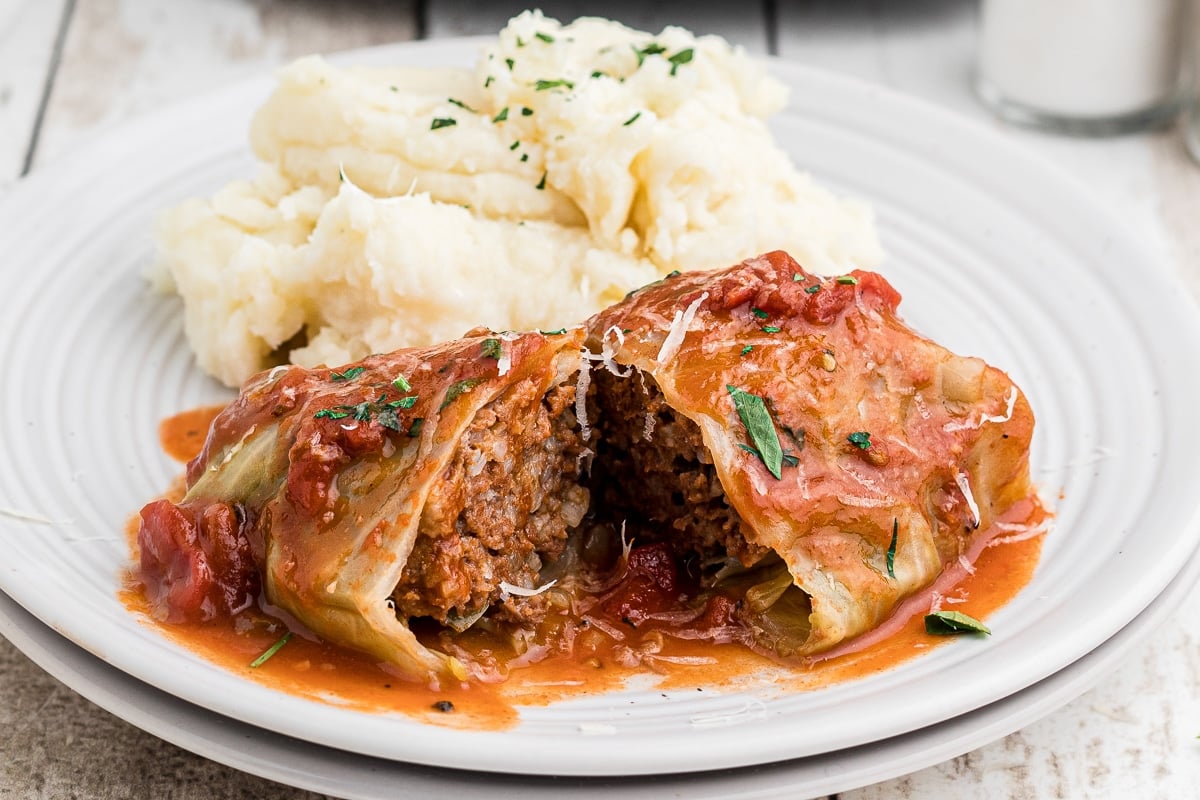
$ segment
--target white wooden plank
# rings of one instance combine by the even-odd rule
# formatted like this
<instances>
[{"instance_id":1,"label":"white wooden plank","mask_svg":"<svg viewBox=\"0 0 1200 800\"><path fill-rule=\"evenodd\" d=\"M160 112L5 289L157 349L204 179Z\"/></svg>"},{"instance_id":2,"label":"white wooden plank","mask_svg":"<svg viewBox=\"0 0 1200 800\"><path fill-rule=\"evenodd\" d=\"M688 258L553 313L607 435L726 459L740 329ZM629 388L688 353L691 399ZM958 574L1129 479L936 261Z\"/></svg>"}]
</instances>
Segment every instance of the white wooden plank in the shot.
<instances>
[{"instance_id":1,"label":"white wooden plank","mask_svg":"<svg viewBox=\"0 0 1200 800\"><path fill-rule=\"evenodd\" d=\"M778 12L778 54L784 57L862 78L916 94L926 93L938 97L940 102L960 110L972 108L976 104L971 86L975 58L977 5L956 0L909 0L903 3L890 3L885 0L819 0L805 3L781 3Z\"/></svg>"},{"instance_id":2,"label":"white wooden plank","mask_svg":"<svg viewBox=\"0 0 1200 800\"><path fill-rule=\"evenodd\" d=\"M767 21L764 3L756 0L739 5L677 0L654 2L631 0L548 0L536 4L546 15L564 22L583 16L601 16L613 19L640 30L657 32L669 24L684 27L698 34L718 33L732 43L743 46L750 53L765 54L768 48ZM469 0L438 0L430 3L426 15L426 35L430 38L493 34L505 25L508 19L532 5L518 0L483 4Z\"/></svg>"},{"instance_id":3,"label":"white wooden plank","mask_svg":"<svg viewBox=\"0 0 1200 800\"><path fill-rule=\"evenodd\" d=\"M66 37L61 66L48 103L35 163L40 163L71 146L80 136L183 97L209 90L246 77L264 74L288 59L310 52L328 52L410 39L416 34L415 0L328 3L267 0L251 3L244 0L79 0Z\"/></svg>"},{"instance_id":4,"label":"white wooden plank","mask_svg":"<svg viewBox=\"0 0 1200 800\"><path fill-rule=\"evenodd\" d=\"M21 174L52 64L56 42L62 21L68 9L67 0L30 3L19 0L0 0L0 189Z\"/></svg>"}]
</instances>

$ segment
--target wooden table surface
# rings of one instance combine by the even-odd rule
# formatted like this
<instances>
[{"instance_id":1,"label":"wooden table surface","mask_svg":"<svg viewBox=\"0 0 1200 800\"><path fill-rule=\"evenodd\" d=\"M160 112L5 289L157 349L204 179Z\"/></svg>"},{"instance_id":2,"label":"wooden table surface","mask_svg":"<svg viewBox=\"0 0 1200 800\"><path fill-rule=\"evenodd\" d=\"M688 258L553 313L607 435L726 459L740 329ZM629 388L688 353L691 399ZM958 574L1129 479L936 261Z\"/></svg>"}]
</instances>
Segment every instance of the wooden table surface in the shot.
<instances>
[{"instance_id":1,"label":"wooden table surface","mask_svg":"<svg viewBox=\"0 0 1200 800\"><path fill-rule=\"evenodd\" d=\"M268 71L295 56L398 41L495 32L520 5L459 0L116 0L0 0L0 194L11 190L22 176L85 142L90 135L182 98ZM649 3L557 0L541 5L548 14L564 19L598 13L650 31L676 23L702 33L720 33L753 53L771 54L861 77L916 95L988 124L1073 173L1094 196L1124 217L1159 257L1172 264L1194 296L1200 292L1200 170L1187 159L1178 129L1112 139L1080 140L1011 129L991 119L971 92L978 6L968 0L806 0L706 4L698 0ZM1147 644L1095 688L1041 721L988 746L905 777L843 793L840 798L1188 798L1200 796L1200 592L1193 589L1182 607ZM314 796L235 771L162 742L101 710L42 672L7 642L0 638L0 798L297 798Z\"/></svg>"}]
</instances>

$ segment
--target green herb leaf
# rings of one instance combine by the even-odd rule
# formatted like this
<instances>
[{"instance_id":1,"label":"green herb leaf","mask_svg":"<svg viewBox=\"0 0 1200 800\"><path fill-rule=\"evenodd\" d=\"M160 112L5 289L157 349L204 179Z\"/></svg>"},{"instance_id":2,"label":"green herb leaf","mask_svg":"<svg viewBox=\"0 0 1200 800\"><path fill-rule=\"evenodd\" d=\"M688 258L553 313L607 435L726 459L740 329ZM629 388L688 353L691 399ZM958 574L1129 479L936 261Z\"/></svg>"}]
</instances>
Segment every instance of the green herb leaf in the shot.
<instances>
[{"instance_id":1,"label":"green herb leaf","mask_svg":"<svg viewBox=\"0 0 1200 800\"><path fill-rule=\"evenodd\" d=\"M857 285L859 282L856 277L849 275L843 275L836 278L836 283L843 285Z\"/></svg>"},{"instance_id":2,"label":"green herb leaf","mask_svg":"<svg viewBox=\"0 0 1200 800\"><path fill-rule=\"evenodd\" d=\"M522 107L521 111L521 115L526 117L534 115L533 109L528 107Z\"/></svg>"},{"instance_id":3,"label":"green herb leaf","mask_svg":"<svg viewBox=\"0 0 1200 800\"><path fill-rule=\"evenodd\" d=\"M364 401L353 407L354 413L354 419L361 422L369 422L371 418L371 403Z\"/></svg>"},{"instance_id":4,"label":"green herb leaf","mask_svg":"<svg viewBox=\"0 0 1200 800\"><path fill-rule=\"evenodd\" d=\"M782 478L782 450L773 420L762 398L731 385L727 385L727 390L731 396L736 410L751 440L757 449L759 457L772 475L777 479Z\"/></svg>"},{"instance_id":5,"label":"green herb leaf","mask_svg":"<svg viewBox=\"0 0 1200 800\"><path fill-rule=\"evenodd\" d=\"M512 71L514 67L514 60L510 58L505 58L505 62L509 70Z\"/></svg>"},{"instance_id":6,"label":"green herb leaf","mask_svg":"<svg viewBox=\"0 0 1200 800\"><path fill-rule=\"evenodd\" d=\"M354 366L341 373L335 371L331 371L331 380L338 382L350 381L362 374L366 368L362 366Z\"/></svg>"},{"instance_id":7,"label":"green herb leaf","mask_svg":"<svg viewBox=\"0 0 1200 800\"><path fill-rule=\"evenodd\" d=\"M804 276L800 273L793 273L792 279L794 282L798 282L802 280Z\"/></svg>"},{"instance_id":8,"label":"green herb leaf","mask_svg":"<svg viewBox=\"0 0 1200 800\"><path fill-rule=\"evenodd\" d=\"M544 190L545 188L548 173L545 170L539 182L535 188L538 190Z\"/></svg>"},{"instance_id":9,"label":"green herb leaf","mask_svg":"<svg viewBox=\"0 0 1200 800\"><path fill-rule=\"evenodd\" d=\"M250 664L250 668L256 668L260 667L276 654L291 638L291 631L288 631L276 642Z\"/></svg>"},{"instance_id":10,"label":"green herb leaf","mask_svg":"<svg viewBox=\"0 0 1200 800\"><path fill-rule=\"evenodd\" d=\"M779 333L782 329L778 326L771 325L767 326L764 326L760 329L764 332L770 334Z\"/></svg>"},{"instance_id":11,"label":"green herb leaf","mask_svg":"<svg viewBox=\"0 0 1200 800\"><path fill-rule=\"evenodd\" d=\"M657 55L666 52L666 47L655 42L652 42L645 47L639 50L636 46L632 46L637 58L639 68L642 66L646 57L652 55Z\"/></svg>"},{"instance_id":12,"label":"green herb leaf","mask_svg":"<svg viewBox=\"0 0 1200 800\"><path fill-rule=\"evenodd\" d=\"M954 635L962 633L975 633L990 634L991 632L982 622L968 615L955 611L936 611L924 617L926 632L933 635Z\"/></svg>"},{"instance_id":13,"label":"green herb leaf","mask_svg":"<svg viewBox=\"0 0 1200 800\"><path fill-rule=\"evenodd\" d=\"M491 358L499 360L502 355L502 346L501 341L497 338L488 338L483 341L481 345L481 349L483 357Z\"/></svg>"},{"instance_id":14,"label":"green herb leaf","mask_svg":"<svg viewBox=\"0 0 1200 800\"><path fill-rule=\"evenodd\" d=\"M393 409L410 409L417 403L418 397L416 394L385 403L384 405L388 408Z\"/></svg>"},{"instance_id":15,"label":"green herb leaf","mask_svg":"<svg viewBox=\"0 0 1200 800\"><path fill-rule=\"evenodd\" d=\"M804 289L805 293L810 294L814 294L820 291L821 287L820 284L814 284L809 286Z\"/></svg>"},{"instance_id":16,"label":"green herb leaf","mask_svg":"<svg viewBox=\"0 0 1200 800\"><path fill-rule=\"evenodd\" d=\"M566 327L554 330L542 331L537 331L543 335L561 335L566 333Z\"/></svg>"},{"instance_id":17,"label":"green herb leaf","mask_svg":"<svg viewBox=\"0 0 1200 800\"><path fill-rule=\"evenodd\" d=\"M494 81L494 77L489 75L486 79L484 85L483 85L485 89L489 87Z\"/></svg>"},{"instance_id":18,"label":"green herb leaf","mask_svg":"<svg viewBox=\"0 0 1200 800\"><path fill-rule=\"evenodd\" d=\"M863 431L856 431L847 436L848 442L856 447L863 450L868 450L871 446L871 436L869 432Z\"/></svg>"},{"instance_id":19,"label":"green herb leaf","mask_svg":"<svg viewBox=\"0 0 1200 800\"><path fill-rule=\"evenodd\" d=\"M447 391L439 410L445 409L451 403L464 393L468 392L477 385L483 382L484 378L473 378L459 381L451 385Z\"/></svg>"},{"instance_id":20,"label":"green herb leaf","mask_svg":"<svg viewBox=\"0 0 1200 800\"><path fill-rule=\"evenodd\" d=\"M606 73L601 71L597 70L591 73L590 77L594 79L603 77L607 77Z\"/></svg>"},{"instance_id":21,"label":"green herb leaf","mask_svg":"<svg viewBox=\"0 0 1200 800\"><path fill-rule=\"evenodd\" d=\"M473 113L477 113L475 110L463 102L454 98L448 98L449 103L456 106Z\"/></svg>"},{"instance_id":22,"label":"green herb leaf","mask_svg":"<svg viewBox=\"0 0 1200 800\"><path fill-rule=\"evenodd\" d=\"M516 39L516 44L517 48L522 48L527 44L519 35Z\"/></svg>"},{"instance_id":23,"label":"green herb leaf","mask_svg":"<svg viewBox=\"0 0 1200 800\"><path fill-rule=\"evenodd\" d=\"M398 92L399 90L397 86L393 85L390 86L390 91L394 92Z\"/></svg>"},{"instance_id":24,"label":"green herb leaf","mask_svg":"<svg viewBox=\"0 0 1200 800\"><path fill-rule=\"evenodd\" d=\"M670 72L670 76L675 76L678 67L693 60L694 52L692 48L679 51L667 59L672 65Z\"/></svg>"},{"instance_id":25,"label":"green herb leaf","mask_svg":"<svg viewBox=\"0 0 1200 800\"><path fill-rule=\"evenodd\" d=\"M754 316L760 319L767 319L769 316L768 312L765 311L756 307L750 309Z\"/></svg>"},{"instance_id":26,"label":"green herb leaf","mask_svg":"<svg viewBox=\"0 0 1200 800\"><path fill-rule=\"evenodd\" d=\"M447 127L455 126L457 123L456 119L452 118L433 118L431 125L431 130L436 130Z\"/></svg>"},{"instance_id":27,"label":"green herb leaf","mask_svg":"<svg viewBox=\"0 0 1200 800\"><path fill-rule=\"evenodd\" d=\"M509 111L509 108L506 106L499 112L496 115L492 120L493 123L498 123L507 120Z\"/></svg>"},{"instance_id":28,"label":"green herb leaf","mask_svg":"<svg viewBox=\"0 0 1200 800\"><path fill-rule=\"evenodd\" d=\"M382 427L389 429L398 433L402 432L402 428L397 411L393 408L387 407L380 410L376 415L376 419Z\"/></svg>"},{"instance_id":29,"label":"green herb leaf","mask_svg":"<svg viewBox=\"0 0 1200 800\"><path fill-rule=\"evenodd\" d=\"M510 151L515 150L520 146L520 140L515 140L509 147Z\"/></svg>"},{"instance_id":30,"label":"green herb leaf","mask_svg":"<svg viewBox=\"0 0 1200 800\"><path fill-rule=\"evenodd\" d=\"M534 34L536 38L546 43L552 43L555 41L554 37L548 34L542 32L538 32Z\"/></svg>"},{"instance_id":31,"label":"green herb leaf","mask_svg":"<svg viewBox=\"0 0 1200 800\"><path fill-rule=\"evenodd\" d=\"M682 273L680 270L676 269L668 273L664 278L664 280L680 276Z\"/></svg>"},{"instance_id":32,"label":"green herb leaf","mask_svg":"<svg viewBox=\"0 0 1200 800\"><path fill-rule=\"evenodd\" d=\"M314 414L314 418L326 418L336 420L345 418L349 416L349 412L342 410L337 410L332 408L330 409L322 409Z\"/></svg>"},{"instance_id":33,"label":"green herb leaf","mask_svg":"<svg viewBox=\"0 0 1200 800\"><path fill-rule=\"evenodd\" d=\"M744 356L750 353L753 349L752 345L746 344L741 350L740 355Z\"/></svg>"},{"instance_id":34,"label":"green herb leaf","mask_svg":"<svg viewBox=\"0 0 1200 800\"><path fill-rule=\"evenodd\" d=\"M412 390L412 386L404 376L397 376L391 383L391 385L401 392L408 392Z\"/></svg>"},{"instance_id":35,"label":"green herb leaf","mask_svg":"<svg viewBox=\"0 0 1200 800\"><path fill-rule=\"evenodd\" d=\"M894 517L892 535L889 547L886 556L886 564L888 576L894 579L896 576L894 570L894 563L898 539L898 519Z\"/></svg>"},{"instance_id":36,"label":"green herb leaf","mask_svg":"<svg viewBox=\"0 0 1200 800\"><path fill-rule=\"evenodd\" d=\"M792 467L796 467L799 463L799 458L789 453L784 453L782 457L784 465Z\"/></svg>"},{"instance_id":37,"label":"green herb leaf","mask_svg":"<svg viewBox=\"0 0 1200 800\"><path fill-rule=\"evenodd\" d=\"M569 90L574 89L574 83L564 79L560 79L550 80L540 79L535 82L535 91L544 91L556 88L565 88Z\"/></svg>"},{"instance_id":38,"label":"green herb leaf","mask_svg":"<svg viewBox=\"0 0 1200 800\"><path fill-rule=\"evenodd\" d=\"M523 163L528 161L529 157L528 153L523 153L521 156L520 161ZM521 225L525 224L523 220L520 224Z\"/></svg>"},{"instance_id":39,"label":"green herb leaf","mask_svg":"<svg viewBox=\"0 0 1200 800\"><path fill-rule=\"evenodd\" d=\"M424 418L418 418L413 419L408 432L408 437L415 438L419 436L424 423Z\"/></svg>"},{"instance_id":40,"label":"green herb leaf","mask_svg":"<svg viewBox=\"0 0 1200 800\"><path fill-rule=\"evenodd\" d=\"M633 115L623 123L623 126L631 126L641 115L640 110Z\"/></svg>"}]
</instances>

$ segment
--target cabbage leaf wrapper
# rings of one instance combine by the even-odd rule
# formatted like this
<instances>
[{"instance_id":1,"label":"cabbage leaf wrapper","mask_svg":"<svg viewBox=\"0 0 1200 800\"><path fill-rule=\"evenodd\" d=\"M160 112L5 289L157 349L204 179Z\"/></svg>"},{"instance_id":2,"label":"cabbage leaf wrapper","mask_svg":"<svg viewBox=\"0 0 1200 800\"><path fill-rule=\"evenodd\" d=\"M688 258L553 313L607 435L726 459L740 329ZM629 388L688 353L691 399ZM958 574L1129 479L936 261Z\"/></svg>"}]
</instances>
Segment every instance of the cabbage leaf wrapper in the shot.
<instances>
[{"instance_id":1,"label":"cabbage leaf wrapper","mask_svg":"<svg viewBox=\"0 0 1200 800\"><path fill-rule=\"evenodd\" d=\"M179 504L159 499L142 509L137 573L156 617L172 623L235 615L256 603L323 639L366 652L413 680L465 679L463 662L419 642L409 620L426 617L452 627L495 612L521 619L523 602L533 602L541 568L562 553L569 527L579 524L589 499L578 480L581 450L573 408L583 332L576 329L555 334L474 332L442 345L373 356L338 370L279 367L249 379L238 398L215 419L201 454L188 465L186 495Z\"/></svg>"},{"instance_id":2,"label":"cabbage leaf wrapper","mask_svg":"<svg viewBox=\"0 0 1200 800\"><path fill-rule=\"evenodd\" d=\"M811 275L785 253L773 252L725 270L676 274L636 291L588 321L588 346L597 363L592 372L593 425L598 434L594 504L630 510L633 535L670 542L677 551L697 553L707 586L735 594L741 624L753 632L752 646L786 659L807 659L874 629L945 573L967 569L1001 519L1028 522L1040 507L1029 481L1029 448L1035 422L1028 401L1006 374L979 359L959 356L910 330L897 315L898 293L881 275L858 271L834 278Z\"/></svg>"}]
</instances>

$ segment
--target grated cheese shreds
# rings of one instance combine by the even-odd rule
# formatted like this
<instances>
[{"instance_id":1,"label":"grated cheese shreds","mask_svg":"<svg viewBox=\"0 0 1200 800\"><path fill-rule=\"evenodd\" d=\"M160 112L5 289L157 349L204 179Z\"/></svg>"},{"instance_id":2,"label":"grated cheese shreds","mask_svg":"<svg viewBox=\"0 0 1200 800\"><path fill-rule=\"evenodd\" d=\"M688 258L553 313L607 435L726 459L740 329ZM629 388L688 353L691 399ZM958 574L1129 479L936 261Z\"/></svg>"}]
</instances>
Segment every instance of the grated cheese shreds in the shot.
<instances>
[{"instance_id":1,"label":"grated cheese shreds","mask_svg":"<svg viewBox=\"0 0 1200 800\"><path fill-rule=\"evenodd\" d=\"M694 317L700 306L709 296L708 292L704 292L683 311L677 311L671 325L667 336L656 358L656 363L663 365L675 357L679 350Z\"/></svg>"},{"instance_id":2,"label":"grated cheese shreds","mask_svg":"<svg viewBox=\"0 0 1200 800\"><path fill-rule=\"evenodd\" d=\"M524 597L531 597L536 596L550 589L557 583L557 578L539 587L533 588L520 587L501 580L499 584L502 594L502 599L507 599L508 595Z\"/></svg>"},{"instance_id":3,"label":"grated cheese shreds","mask_svg":"<svg viewBox=\"0 0 1200 800\"><path fill-rule=\"evenodd\" d=\"M577 420L580 427L582 441L588 441L591 433L587 415L586 397L590 381L590 362L585 353L581 361L576 387L575 408Z\"/></svg>"},{"instance_id":4,"label":"grated cheese shreds","mask_svg":"<svg viewBox=\"0 0 1200 800\"><path fill-rule=\"evenodd\" d=\"M955 475L955 481L963 494L974 521L974 527L978 527L981 521L980 511L972 492L967 474L963 472L957 472Z\"/></svg>"}]
</instances>

